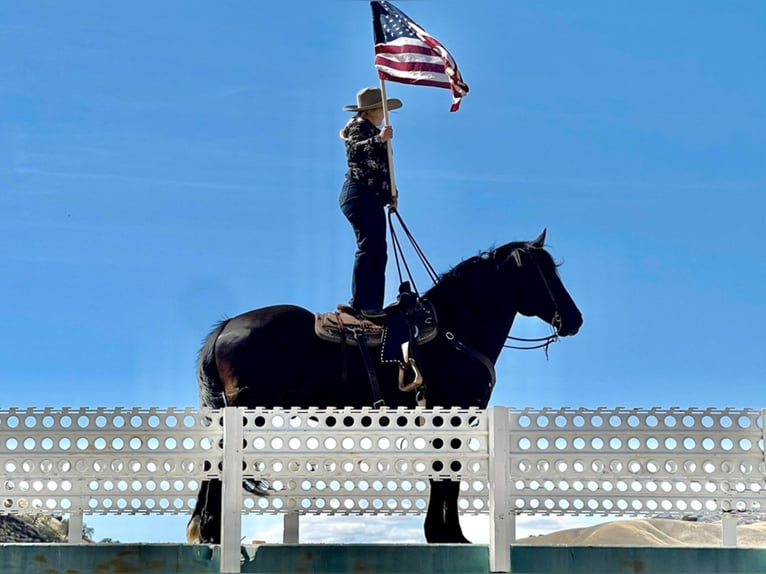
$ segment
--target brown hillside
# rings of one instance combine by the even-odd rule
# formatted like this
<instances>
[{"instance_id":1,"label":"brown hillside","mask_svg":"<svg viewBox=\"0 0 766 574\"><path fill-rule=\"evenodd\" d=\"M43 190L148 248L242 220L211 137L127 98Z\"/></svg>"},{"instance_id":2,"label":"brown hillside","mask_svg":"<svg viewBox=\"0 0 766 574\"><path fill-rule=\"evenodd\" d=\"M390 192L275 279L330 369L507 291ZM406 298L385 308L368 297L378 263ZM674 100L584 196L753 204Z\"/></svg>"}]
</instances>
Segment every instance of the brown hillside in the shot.
<instances>
[{"instance_id":1,"label":"brown hillside","mask_svg":"<svg viewBox=\"0 0 766 574\"><path fill-rule=\"evenodd\" d=\"M516 544L586 546L670 546L721 547L721 523L694 522L668 519L646 519L644 520L627 520L610 522L586 528L574 528L519 540ZM766 547L766 522L749 524L737 526L737 539L738 547Z\"/></svg>"}]
</instances>

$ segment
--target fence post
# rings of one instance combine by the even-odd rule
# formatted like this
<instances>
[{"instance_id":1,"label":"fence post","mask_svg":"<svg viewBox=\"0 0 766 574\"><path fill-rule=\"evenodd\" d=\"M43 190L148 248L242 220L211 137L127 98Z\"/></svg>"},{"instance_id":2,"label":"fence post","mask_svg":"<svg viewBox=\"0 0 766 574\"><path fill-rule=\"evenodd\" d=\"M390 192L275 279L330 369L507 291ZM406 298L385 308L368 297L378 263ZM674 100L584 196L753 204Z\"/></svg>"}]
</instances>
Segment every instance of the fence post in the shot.
<instances>
[{"instance_id":1,"label":"fence post","mask_svg":"<svg viewBox=\"0 0 766 574\"><path fill-rule=\"evenodd\" d=\"M80 508L70 510L68 524L68 533L67 544L81 544L83 541L83 525L84 527L83 510Z\"/></svg>"},{"instance_id":2,"label":"fence post","mask_svg":"<svg viewBox=\"0 0 766 574\"><path fill-rule=\"evenodd\" d=\"M291 510L284 515L283 524L283 544L295 544L299 543L299 527L300 515L298 511Z\"/></svg>"},{"instance_id":3,"label":"fence post","mask_svg":"<svg viewBox=\"0 0 766 574\"><path fill-rule=\"evenodd\" d=\"M509 408L494 406L488 410L489 442L489 463L488 467L489 487L490 537L489 553L491 572L511 572L511 544L515 539L515 514L509 493L510 469L510 463Z\"/></svg>"},{"instance_id":4,"label":"fence post","mask_svg":"<svg viewBox=\"0 0 766 574\"><path fill-rule=\"evenodd\" d=\"M760 412L761 430L761 451L761 458L766 468L766 408L762 408Z\"/></svg>"},{"instance_id":5,"label":"fence post","mask_svg":"<svg viewBox=\"0 0 766 574\"><path fill-rule=\"evenodd\" d=\"M67 540L67 544L82 544L84 540L83 532L84 528L84 512L87 506L87 502L85 480L76 477L73 481L73 491L71 499L71 506L69 513Z\"/></svg>"},{"instance_id":6,"label":"fence post","mask_svg":"<svg viewBox=\"0 0 766 574\"><path fill-rule=\"evenodd\" d=\"M223 412L223 429L224 433L223 448L222 493L221 509L222 513L220 558L220 573L240 572L241 542L241 527L243 464L243 423L244 409L240 407L224 407Z\"/></svg>"},{"instance_id":7,"label":"fence post","mask_svg":"<svg viewBox=\"0 0 766 574\"><path fill-rule=\"evenodd\" d=\"M721 518L722 538L722 547L737 547L737 517L734 511L724 511Z\"/></svg>"}]
</instances>

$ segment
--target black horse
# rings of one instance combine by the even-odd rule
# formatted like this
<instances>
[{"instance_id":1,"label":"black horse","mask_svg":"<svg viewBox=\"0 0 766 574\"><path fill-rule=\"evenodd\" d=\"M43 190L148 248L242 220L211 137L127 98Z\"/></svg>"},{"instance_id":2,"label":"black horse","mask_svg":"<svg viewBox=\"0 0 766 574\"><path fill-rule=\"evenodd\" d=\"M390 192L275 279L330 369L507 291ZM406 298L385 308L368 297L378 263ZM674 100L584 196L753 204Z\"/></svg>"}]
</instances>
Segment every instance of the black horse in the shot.
<instances>
[{"instance_id":1,"label":"black horse","mask_svg":"<svg viewBox=\"0 0 766 574\"><path fill-rule=\"evenodd\" d=\"M442 277L422 298L433 305L441 334L418 350L418 366L427 385L426 406L487 407L494 382L494 364L505 344L516 314L535 316L552 325L559 336L576 335L582 323L582 315L560 279L552 256L544 249L545 231L532 242L511 242L461 262ZM341 345L319 339L314 330L314 313L296 306L280 305L250 311L219 323L205 340L198 357L198 381L202 405L217 408L225 406L300 407L348 406L360 408L374 402L368 373L358 352L342 352ZM432 481L424 529L427 542L450 543L468 542L461 531L458 515L459 481ZM220 543L221 511L221 481L203 481L194 512L186 530L189 542ZM397 365L379 363L374 366L383 399L388 406L416 407L415 394L399 391Z\"/></svg>"}]
</instances>

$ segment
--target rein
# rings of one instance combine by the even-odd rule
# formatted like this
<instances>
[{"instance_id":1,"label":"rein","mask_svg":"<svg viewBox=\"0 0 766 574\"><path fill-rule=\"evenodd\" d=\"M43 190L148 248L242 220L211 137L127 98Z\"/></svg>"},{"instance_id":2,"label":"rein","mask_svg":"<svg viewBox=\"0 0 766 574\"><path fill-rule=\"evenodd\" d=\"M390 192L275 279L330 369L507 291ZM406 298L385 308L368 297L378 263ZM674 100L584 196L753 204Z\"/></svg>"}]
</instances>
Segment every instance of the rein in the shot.
<instances>
[{"instance_id":1,"label":"rein","mask_svg":"<svg viewBox=\"0 0 766 574\"><path fill-rule=\"evenodd\" d=\"M410 243L434 285L438 283L438 275L408 228L400 214L395 210L388 210L388 217L389 230L400 284L404 282L403 266L413 291L418 299L420 298L412 273L404 255L403 248L395 230L393 216L395 215L407 239ZM555 309L551 325L553 332L550 336L535 338L524 338L507 335L505 340L524 343L524 345L503 344L503 348L518 350L531 350L544 349L547 360L549 345L558 341L559 336L557 332L561 325L561 317L555 297L545 277L536 260L531 258L544 284ZM438 330L459 349L464 352L469 348L455 339L454 334L443 330L437 324ZM467 353L486 365L489 360L472 350ZM492 382L494 386L494 367L490 361Z\"/></svg>"},{"instance_id":2,"label":"rein","mask_svg":"<svg viewBox=\"0 0 766 574\"><path fill-rule=\"evenodd\" d=\"M426 257L423 251L406 225L398 211L392 210L388 210L388 216L389 230L400 284L404 282L404 279L401 267L402 264L407 272L407 277L416 296L420 298L413 276L405 257L403 249L395 230L393 219L393 215L395 215L406 237L410 243L434 285L438 282L438 274Z\"/></svg>"},{"instance_id":3,"label":"rein","mask_svg":"<svg viewBox=\"0 0 766 574\"><path fill-rule=\"evenodd\" d=\"M558 341L559 337L557 333L554 332L553 334L546 337L534 338L523 338L511 336L510 335L506 336L506 340L524 343L538 343L536 344L522 346L509 344L504 344L503 348L518 350L530 350L543 349L548 360L548 349L551 344Z\"/></svg>"}]
</instances>

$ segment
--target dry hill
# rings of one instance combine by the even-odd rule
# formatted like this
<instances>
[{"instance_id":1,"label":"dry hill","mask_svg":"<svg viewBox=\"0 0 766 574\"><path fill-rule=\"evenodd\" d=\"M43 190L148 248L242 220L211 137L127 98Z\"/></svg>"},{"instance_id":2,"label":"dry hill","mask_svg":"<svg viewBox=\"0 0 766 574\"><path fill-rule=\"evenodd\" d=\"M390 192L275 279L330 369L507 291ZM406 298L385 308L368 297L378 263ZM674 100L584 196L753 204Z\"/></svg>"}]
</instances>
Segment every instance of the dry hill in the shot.
<instances>
[{"instance_id":1,"label":"dry hill","mask_svg":"<svg viewBox=\"0 0 766 574\"><path fill-rule=\"evenodd\" d=\"M722 537L720 523L697 522L668 519L641 519L609 522L591 527L569 529L519 540L517 544L587 546L684 546L699 547L720 547ZM737 537L738 547L766 547L766 521L737 526Z\"/></svg>"}]
</instances>

